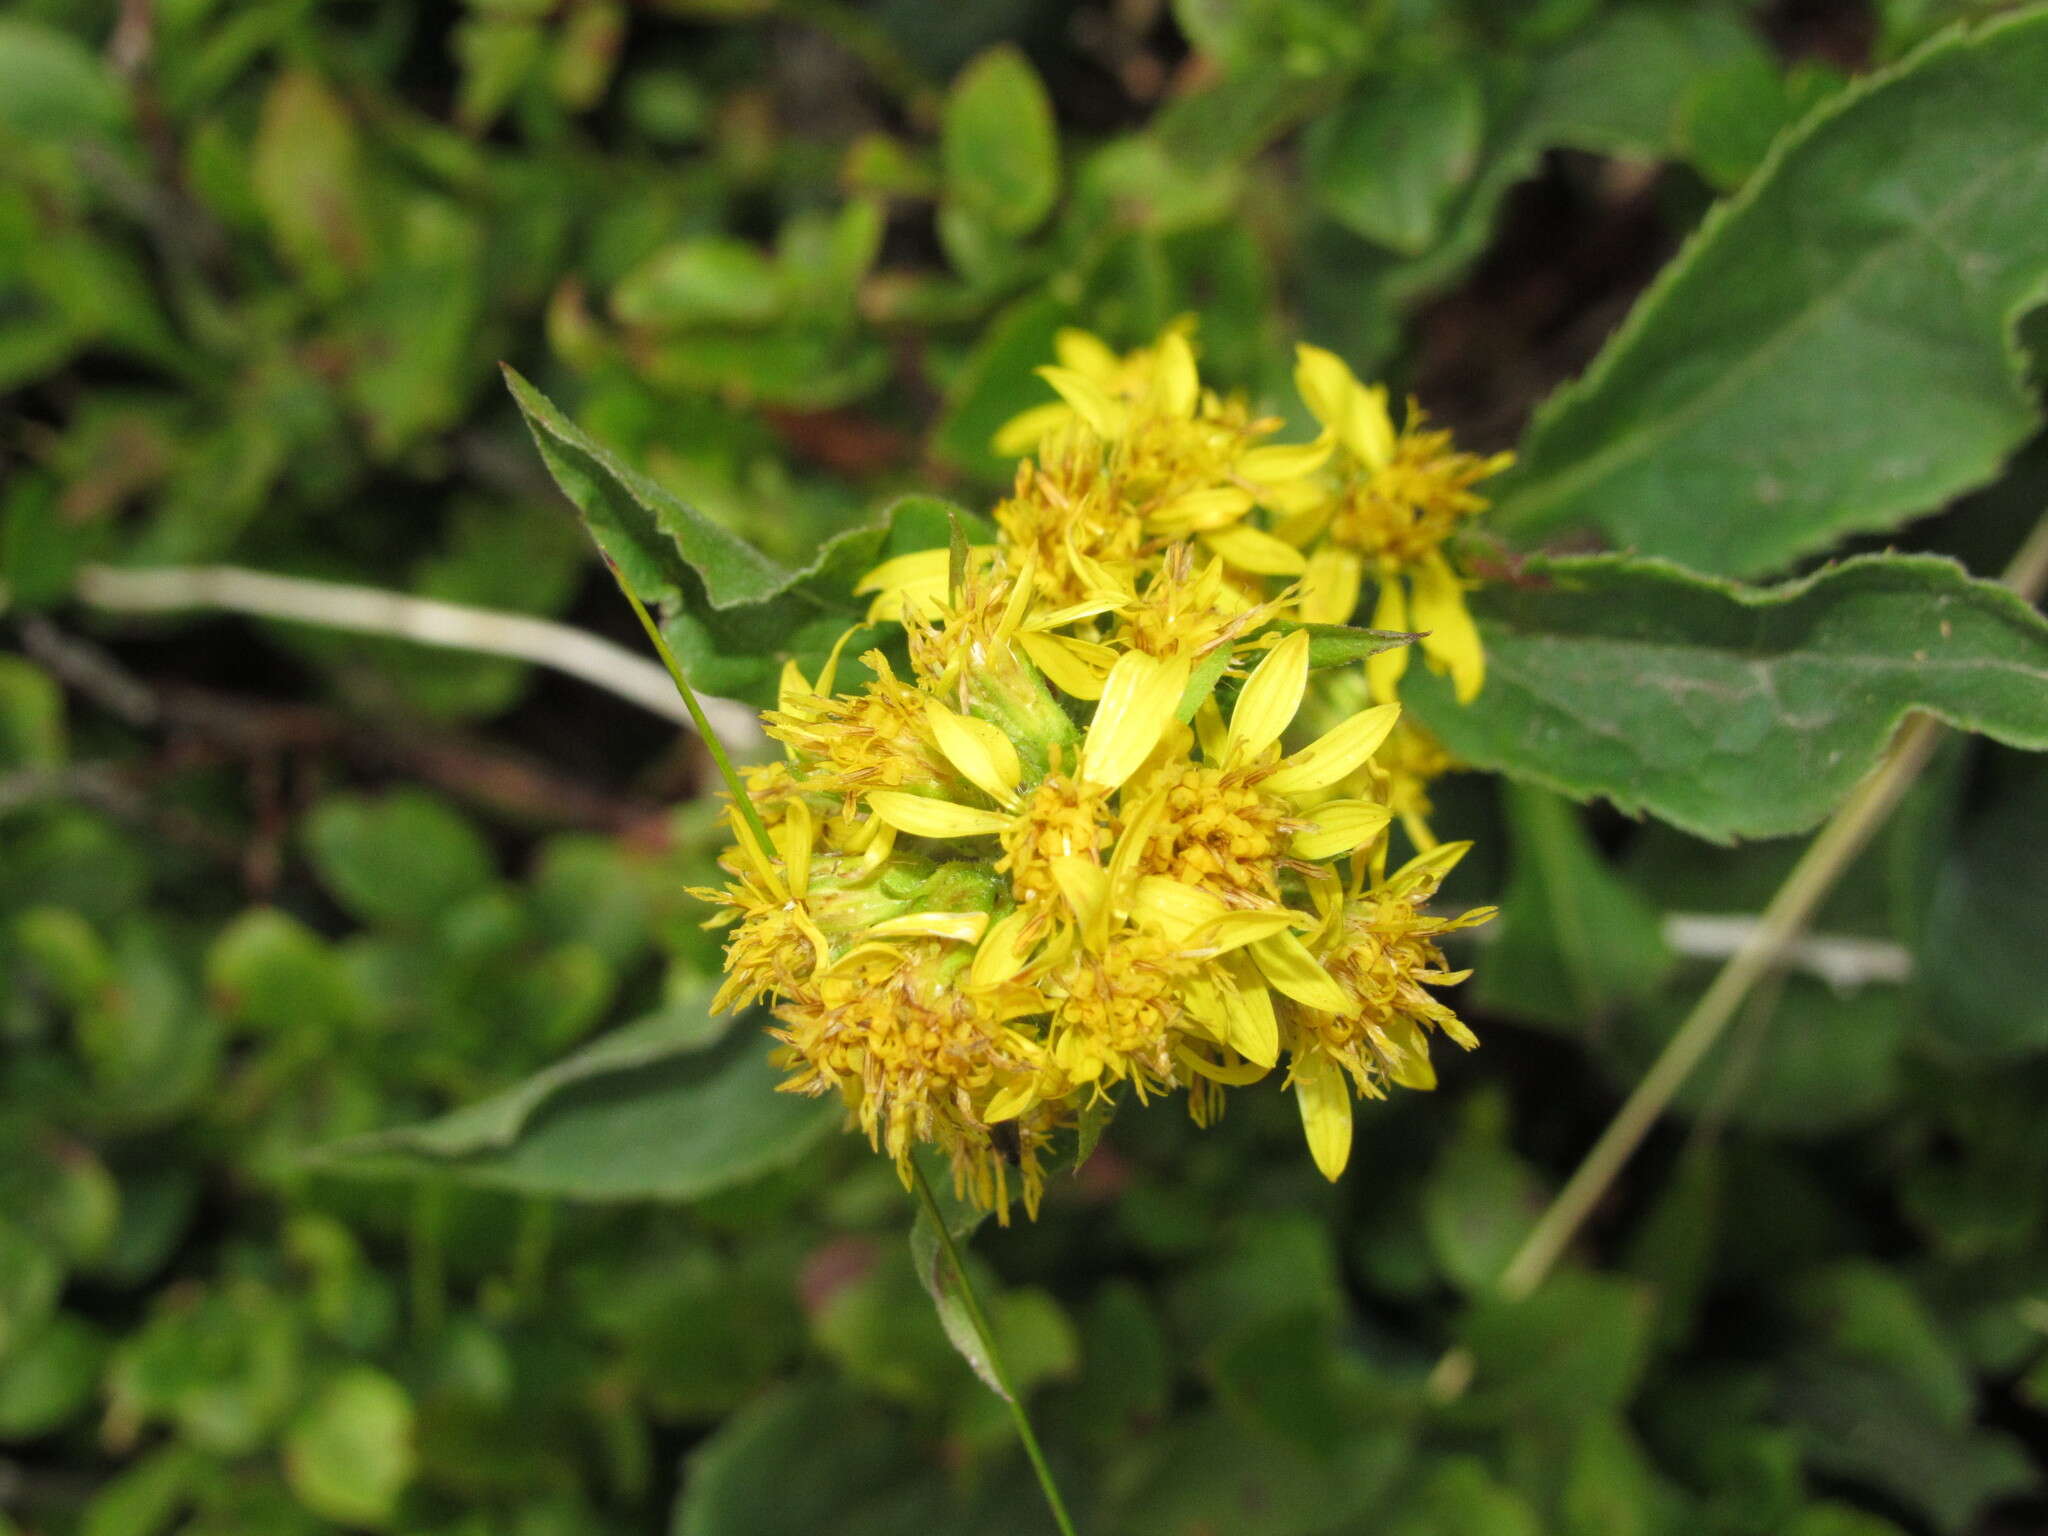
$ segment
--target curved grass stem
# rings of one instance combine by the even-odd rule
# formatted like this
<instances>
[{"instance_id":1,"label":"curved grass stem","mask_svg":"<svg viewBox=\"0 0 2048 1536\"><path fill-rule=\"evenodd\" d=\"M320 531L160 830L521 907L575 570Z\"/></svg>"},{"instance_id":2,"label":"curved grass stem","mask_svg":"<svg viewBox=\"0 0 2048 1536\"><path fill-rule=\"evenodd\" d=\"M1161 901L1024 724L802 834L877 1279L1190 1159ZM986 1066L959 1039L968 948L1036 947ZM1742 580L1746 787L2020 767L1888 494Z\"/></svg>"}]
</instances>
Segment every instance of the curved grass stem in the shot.
<instances>
[{"instance_id":1,"label":"curved grass stem","mask_svg":"<svg viewBox=\"0 0 2048 1536\"><path fill-rule=\"evenodd\" d=\"M1021 1398L1014 1387L993 1332L984 1313L954 1237L943 1216L922 1167L912 1159L912 1186L927 1220L931 1223L958 1288L962 1304L982 1349L1000 1396L1004 1399L1019 1438L1034 1471L1061 1536L1076 1536L1074 1527Z\"/></svg>"}]
</instances>

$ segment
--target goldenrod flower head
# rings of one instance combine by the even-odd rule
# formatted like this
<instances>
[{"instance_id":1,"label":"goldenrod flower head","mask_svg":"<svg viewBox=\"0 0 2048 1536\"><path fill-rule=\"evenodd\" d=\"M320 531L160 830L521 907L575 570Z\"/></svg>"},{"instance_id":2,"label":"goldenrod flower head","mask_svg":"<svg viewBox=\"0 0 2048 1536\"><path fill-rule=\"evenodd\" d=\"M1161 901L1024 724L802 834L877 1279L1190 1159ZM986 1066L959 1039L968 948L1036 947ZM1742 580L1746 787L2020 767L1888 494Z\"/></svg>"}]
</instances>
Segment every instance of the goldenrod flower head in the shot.
<instances>
[{"instance_id":1,"label":"goldenrod flower head","mask_svg":"<svg viewBox=\"0 0 2048 1536\"><path fill-rule=\"evenodd\" d=\"M1186 328L1175 327L1150 346L1120 357L1087 333L1063 331L1059 343L1061 363L1039 371L1060 397L1060 403L1037 408L1012 421L995 439L999 451L1037 451L1042 461L1059 464L1067 504L1086 506L1083 540L1105 564L1137 554L1121 547L1138 533L1155 541L1195 537L1233 568L1255 577L1294 576L1305 568L1300 550L1257 526L1250 516L1257 505L1288 506L1298 502L1301 488L1329 456L1329 444L1261 446L1282 425L1278 417L1254 415L1245 401L1203 388ZM1021 476L1019 493L997 511L997 519L1015 543L1038 546L1043 570L1057 573L1064 534L1060 520L1069 508L1041 485L1028 495ZM1084 481L1094 496L1092 503L1072 493ZM1057 603L1071 597L1055 585L1047 595Z\"/></svg>"},{"instance_id":2,"label":"goldenrod flower head","mask_svg":"<svg viewBox=\"0 0 2048 1536\"><path fill-rule=\"evenodd\" d=\"M1129 583L1139 568L1148 537L1142 521L1124 502L1106 464L1103 443L1084 425L1072 424L1046 439L1038 459L1020 464L1011 496L998 504L992 514L1007 547L1033 575L1039 598L1056 609L1089 600L1106 584Z\"/></svg>"},{"instance_id":3,"label":"goldenrod flower head","mask_svg":"<svg viewBox=\"0 0 2048 1536\"><path fill-rule=\"evenodd\" d=\"M906 1171L915 1145L931 1143L950 1157L960 1191L999 1211L1007 1201L1007 1164L1015 1157L1028 1210L1035 1212L1043 1179L1036 1154L1045 1134L1040 1125L1009 1141L1009 1157L998 1152L988 1132L987 1105L1006 1085L1035 1071L1036 1043L1005 1024L997 1001L959 985L969 958L961 944L929 938L899 945L857 945L778 1011L779 1063L792 1071L784 1090L799 1093L840 1092L869 1141Z\"/></svg>"},{"instance_id":4,"label":"goldenrod flower head","mask_svg":"<svg viewBox=\"0 0 2048 1536\"><path fill-rule=\"evenodd\" d=\"M1352 1097L1432 1084L1426 1036L1472 1037L1433 990L1454 983L1436 940L1489 914L1431 917L1424 906L1464 845L1439 846L1427 827L1427 783L1446 763L1431 738L1400 722L1387 669L1311 690L1311 635L1292 619L1348 621L1370 574L1383 628L1432 628L1428 654L1451 667L1461 694L1476 686L1479 652L1443 542L1481 504L1470 487L1500 463L1459 454L1412 409L1404 430L1335 357L1304 348L1299 382L1324 431L1313 444L1267 444L1278 424L1202 386L1185 329L1122 357L1083 332L1064 332L1048 379L1060 399L1007 426L1002 442L1034 453L995 512L996 543L892 558L862 579L870 624L901 624L909 673L868 651L869 681L841 690L836 650L815 680L789 665L768 728L787 760L747 776L763 832L738 817L712 924L731 928L720 1007L770 1006L788 1091L840 1095L853 1120L905 1175L920 1143L944 1152L962 1193L1001 1213L1014 1192L1035 1213L1046 1147L1091 1104L1125 1091L1142 1100L1182 1090L1197 1121L1213 1120L1228 1090L1284 1069L1318 1166L1334 1179L1348 1154ZM1388 825L1398 818L1421 853L1388 878Z\"/></svg>"},{"instance_id":5,"label":"goldenrod flower head","mask_svg":"<svg viewBox=\"0 0 2048 1536\"><path fill-rule=\"evenodd\" d=\"M1364 580L1370 575L1379 586L1371 623L1378 628L1425 631L1421 649L1432 664L1449 671L1460 701L1470 701L1484 683L1484 653L1463 598L1463 584L1443 548L1464 523L1489 505L1471 487L1510 464L1510 453L1484 457L1453 449L1450 432L1429 428L1420 406L1410 399L1405 424L1396 432L1383 387L1362 385L1335 354L1305 344L1298 348L1297 386L1333 448L1332 475L1319 495L1302 495L1294 502L1284 533L1302 545L1321 540L1307 560L1301 613L1311 622L1350 623L1359 606ZM1366 666L1377 697L1390 700L1408 662L1405 647L1372 657Z\"/></svg>"},{"instance_id":6,"label":"goldenrod flower head","mask_svg":"<svg viewBox=\"0 0 2048 1536\"><path fill-rule=\"evenodd\" d=\"M1333 1007L1295 1005L1289 1011L1291 1072L1312 1153L1327 1178L1339 1177L1348 1159L1352 1129L1350 1088L1359 1096L1383 1097L1388 1082L1419 1089L1433 1088L1437 1079L1429 1060L1428 1034L1441 1032L1468 1050L1478 1043L1456 1014L1427 989L1457 984L1470 972L1449 970L1436 940L1445 933L1489 920L1494 909L1479 908L1451 918L1426 917L1421 908L1470 844L1444 844L1417 856L1398 872L1353 895L1334 914L1313 946L1322 973L1334 983Z\"/></svg>"}]
</instances>

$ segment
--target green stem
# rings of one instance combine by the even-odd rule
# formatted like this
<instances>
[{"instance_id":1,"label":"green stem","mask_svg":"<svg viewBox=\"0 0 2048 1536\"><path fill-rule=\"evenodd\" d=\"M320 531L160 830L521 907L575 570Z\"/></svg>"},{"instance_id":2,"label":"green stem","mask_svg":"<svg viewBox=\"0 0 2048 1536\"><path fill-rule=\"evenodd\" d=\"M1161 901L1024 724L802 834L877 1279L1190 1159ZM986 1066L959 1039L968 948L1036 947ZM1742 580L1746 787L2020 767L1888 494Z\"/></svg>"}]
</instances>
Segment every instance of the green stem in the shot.
<instances>
[{"instance_id":1,"label":"green stem","mask_svg":"<svg viewBox=\"0 0 2048 1536\"><path fill-rule=\"evenodd\" d=\"M1061 1536L1075 1536L1075 1529L1032 1426L1020 1395L1016 1392L957 1245L920 1164L911 1159L912 1186L925 1216L935 1231L949 1267L958 1284L963 1307L979 1341L999 1392L1008 1407L1017 1433L1035 1473Z\"/></svg>"},{"instance_id":2,"label":"green stem","mask_svg":"<svg viewBox=\"0 0 2048 1536\"><path fill-rule=\"evenodd\" d=\"M600 554L620 590L632 608L684 702L697 731L723 779L733 804L746 819L764 857L775 848L743 782L704 712L675 655L648 610L615 560L600 547Z\"/></svg>"}]
</instances>

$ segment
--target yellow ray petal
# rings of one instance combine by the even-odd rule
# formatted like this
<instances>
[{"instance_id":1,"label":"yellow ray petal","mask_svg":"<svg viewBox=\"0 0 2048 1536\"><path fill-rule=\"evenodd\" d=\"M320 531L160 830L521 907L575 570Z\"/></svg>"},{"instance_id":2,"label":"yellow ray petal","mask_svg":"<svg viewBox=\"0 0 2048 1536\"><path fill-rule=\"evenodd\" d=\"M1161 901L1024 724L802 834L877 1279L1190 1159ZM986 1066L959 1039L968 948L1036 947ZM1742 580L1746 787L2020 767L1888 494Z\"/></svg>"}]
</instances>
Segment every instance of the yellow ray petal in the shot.
<instances>
[{"instance_id":1,"label":"yellow ray petal","mask_svg":"<svg viewBox=\"0 0 2048 1536\"><path fill-rule=\"evenodd\" d=\"M894 851L897 829L875 816L862 824L852 848L862 854L857 876L864 878L871 874L890 858Z\"/></svg>"},{"instance_id":2,"label":"yellow ray petal","mask_svg":"<svg viewBox=\"0 0 2048 1536\"><path fill-rule=\"evenodd\" d=\"M1029 931L1032 915L1021 909L1010 913L990 927L977 949L969 970L969 984L977 988L988 988L1001 985L1013 979L1023 969L1036 942L1036 936Z\"/></svg>"},{"instance_id":3,"label":"yellow ray petal","mask_svg":"<svg viewBox=\"0 0 2048 1536\"><path fill-rule=\"evenodd\" d=\"M983 1119L991 1125L1015 1118L1036 1103L1042 1096L1038 1088L1037 1077L1035 1073L1000 1090L990 1101L983 1113Z\"/></svg>"},{"instance_id":4,"label":"yellow ray petal","mask_svg":"<svg viewBox=\"0 0 2048 1536\"><path fill-rule=\"evenodd\" d=\"M1018 636L1018 643L1045 678L1069 697L1090 700L1100 697L1105 679L1115 660L1115 652L1108 647L1067 637L1025 631Z\"/></svg>"},{"instance_id":5,"label":"yellow ray petal","mask_svg":"<svg viewBox=\"0 0 2048 1536\"><path fill-rule=\"evenodd\" d=\"M1375 752L1389 735L1401 712L1398 704L1383 704L1364 710L1350 717L1306 747L1282 760L1261 783L1266 790L1281 795L1299 795L1327 788L1351 774Z\"/></svg>"},{"instance_id":6,"label":"yellow ray petal","mask_svg":"<svg viewBox=\"0 0 2048 1536\"><path fill-rule=\"evenodd\" d=\"M1360 800L1334 800L1315 807L1311 814L1316 826L1311 830L1296 833L1291 842L1291 850L1297 857L1313 860L1333 858L1359 847L1383 830L1392 816L1388 807L1375 802Z\"/></svg>"},{"instance_id":7,"label":"yellow ray petal","mask_svg":"<svg viewBox=\"0 0 2048 1536\"><path fill-rule=\"evenodd\" d=\"M1307 682L1310 637L1306 631L1297 630L1284 637L1256 667L1241 690L1230 719L1225 756L1237 762L1253 761L1281 736L1299 709Z\"/></svg>"},{"instance_id":8,"label":"yellow ray petal","mask_svg":"<svg viewBox=\"0 0 2048 1536\"><path fill-rule=\"evenodd\" d=\"M1449 670L1457 700L1466 704L1480 692L1484 679L1484 656L1482 644L1466 603L1463 587L1439 551L1432 553L1417 567L1412 577L1413 625L1426 632L1420 642L1425 655Z\"/></svg>"},{"instance_id":9,"label":"yellow ray petal","mask_svg":"<svg viewBox=\"0 0 2048 1536\"><path fill-rule=\"evenodd\" d=\"M1199 375L1192 348L1184 334L1177 331L1162 336L1156 345L1153 397L1158 409L1170 418L1183 419L1193 416L1200 397Z\"/></svg>"},{"instance_id":10,"label":"yellow ray petal","mask_svg":"<svg viewBox=\"0 0 2048 1536\"><path fill-rule=\"evenodd\" d=\"M1050 612L1034 615L1030 622L1033 630L1044 631L1055 630L1120 607L1126 599L1123 593L1112 593Z\"/></svg>"},{"instance_id":11,"label":"yellow ray petal","mask_svg":"<svg viewBox=\"0 0 2048 1536\"><path fill-rule=\"evenodd\" d=\"M1226 526L1202 531L1199 536L1206 546L1233 567L1256 575L1293 576L1302 574L1306 568L1305 558L1295 546L1241 521Z\"/></svg>"},{"instance_id":12,"label":"yellow ray petal","mask_svg":"<svg viewBox=\"0 0 2048 1536\"><path fill-rule=\"evenodd\" d=\"M793 659L785 659L778 679L777 708L782 714L789 714L803 701L814 696L809 682Z\"/></svg>"},{"instance_id":13,"label":"yellow ray petal","mask_svg":"<svg viewBox=\"0 0 2048 1536\"><path fill-rule=\"evenodd\" d=\"M1223 486L1191 491L1173 499L1146 516L1146 524L1153 532L1172 537L1224 527L1244 517L1254 506L1252 495L1240 488Z\"/></svg>"},{"instance_id":14,"label":"yellow ray petal","mask_svg":"<svg viewBox=\"0 0 2048 1536\"><path fill-rule=\"evenodd\" d=\"M1013 743L999 728L986 721L956 713L935 698L926 697L926 716L940 751L962 775L1000 804L1013 806L1021 779L1021 763Z\"/></svg>"},{"instance_id":15,"label":"yellow ray petal","mask_svg":"<svg viewBox=\"0 0 2048 1536\"><path fill-rule=\"evenodd\" d=\"M934 579L938 580L942 590L950 565L950 551L946 546L900 555L884 561L863 575L853 590L856 595L928 583ZM978 567L995 558L998 549L991 545L969 547L970 568Z\"/></svg>"},{"instance_id":16,"label":"yellow ray petal","mask_svg":"<svg viewBox=\"0 0 2048 1536\"><path fill-rule=\"evenodd\" d=\"M1270 1069L1253 1061L1227 1067L1212 1061L1182 1046L1175 1053L1177 1059L1186 1067L1200 1075L1227 1086L1244 1086L1259 1081Z\"/></svg>"},{"instance_id":17,"label":"yellow ray petal","mask_svg":"<svg viewBox=\"0 0 2048 1536\"><path fill-rule=\"evenodd\" d=\"M1297 1002L1321 1012L1341 1014L1349 1010L1350 1002L1344 991L1300 941L1290 932L1277 934L1256 941L1250 946L1252 955L1261 972L1277 991Z\"/></svg>"},{"instance_id":18,"label":"yellow ray petal","mask_svg":"<svg viewBox=\"0 0 2048 1536\"><path fill-rule=\"evenodd\" d=\"M1448 843L1441 843L1413 857L1382 883L1385 887L1396 891L1425 880L1439 881L1460 861L1473 845L1471 839Z\"/></svg>"},{"instance_id":19,"label":"yellow ray petal","mask_svg":"<svg viewBox=\"0 0 2048 1536\"><path fill-rule=\"evenodd\" d=\"M1036 370L1087 425L1101 437L1113 440L1122 434L1127 416L1125 407L1108 393L1101 383L1075 370L1047 365Z\"/></svg>"},{"instance_id":20,"label":"yellow ray petal","mask_svg":"<svg viewBox=\"0 0 2048 1536\"><path fill-rule=\"evenodd\" d=\"M1120 373L1121 360L1109 346L1094 334L1078 327L1063 327L1057 331L1054 340L1054 353L1060 365L1090 377L1106 386Z\"/></svg>"},{"instance_id":21,"label":"yellow ray petal","mask_svg":"<svg viewBox=\"0 0 2048 1536\"><path fill-rule=\"evenodd\" d=\"M1225 755L1228 739L1228 729L1215 698L1211 696L1202 700L1197 709L1192 723L1204 756L1210 763L1220 763Z\"/></svg>"},{"instance_id":22,"label":"yellow ray petal","mask_svg":"<svg viewBox=\"0 0 2048 1536\"><path fill-rule=\"evenodd\" d=\"M1176 948L1188 946L1195 935L1227 912L1221 899L1209 892L1160 875L1142 877L1137 883L1131 911L1134 922L1157 933Z\"/></svg>"},{"instance_id":23,"label":"yellow ray petal","mask_svg":"<svg viewBox=\"0 0 2048 1536\"><path fill-rule=\"evenodd\" d=\"M728 822L741 858L765 887L779 899L788 899L790 893L778 863L779 850L765 848L754 832L752 819L729 807L727 811Z\"/></svg>"},{"instance_id":24,"label":"yellow ray petal","mask_svg":"<svg viewBox=\"0 0 2048 1536\"><path fill-rule=\"evenodd\" d=\"M1324 1055L1295 1056L1290 1068L1307 1142L1318 1169L1333 1183L1342 1175L1349 1158L1352 1140L1352 1102L1342 1070Z\"/></svg>"},{"instance_id":25,"label":"yellow ray petal","mask_svg":"<svg viewBox=\"0 0 2048 1536\"><path fill-rule=\"evenodd\" d=\"M1173 716L1187 684L1190 668L1186 660L1163 661L1140 652L1126 652L1111 668L1081 751L1080 777L1105 788L1119 788L1148 756Z\"/></svg>"},{"instance_id":26,"label":"yellow ray petal","mask_svg":"<svg viewBox=\"0 0 2048 1536\"><path fill-rule=\"evenodd\" d=\"M1306 623L1349 624L1357 611L1362 583L1362 559L1356 551L1336 544L1325 544L1308 557L1306 571L1301 584L1300 617Z\"/></svg>"},{"instance_id":27,"label":"yellow ray petal","mask_svg":"<svg viewBox=\"0 0 2048 1536\"><path fill-rule=\"evenodd\" d=\"M1278 1060L1279 1040L1277 1015L1270 994L1264 985L1241 986L1228 982L1224 988L1224 996L1230 1015L1230 1044L1250 1061L1267 1068L1275 1066Z\"/></svg>"},{"instance_id":28,"label":"yellow ray petal","mask_svg":"<svg viewBox=\"0 0 2048 1536\"><path fill-rule=\"evenodd\" d=\"M1429 1056L1428 1042L1423 1032L1412 1020L1396 1017L1388 1022L1387 1033L1400 1054L1388 1063L1388 1075L1396 1084L1420 1091L1430 1091L1436 1088L1438 1080Z\"/></svg>"},{"instance_id":29,"label":"yellow ray petal","mask_svg":"<svg viewBox=\"0 0 2048 1536\"><path fill-rule=\"evenodd\" d=\"M807 894L814 839L814 821L810 806L804 800L791 798L784 807L784 819L772 835L782 859L790 895L800 900Z\"/></svg>"},{"instance_id":30,"label":"yellow ray petal","mask_svg":"<svg viewBox=\"0 0 2048 1536\"><path fill-rule=\"evenodd\" d=\"M1030 408L1009 419L993 436L990 443L991 451L999 457L1019 457L1034 452L1046 437L1070 420L1073 412L1062 402L1049 402Z\"/></svg>"},{"instance_id":31,"label":"yellow ray petal","mask_svg":"<svg viewBox=\"0 0 2048 1536\"><path fill-rule=\"evenodd\" d=\"M917 912L904 914L875 923L866 931L873 938L906 937L934 937L969 943L978 943L989 928L989 914L982 912L949 913L937 912Z\"/></svg>"},{"instance_id":32,"label":"yellow ray petal","mask_svg":"<svg viewBox=\"0 0 2048 1536\"><path fill-rule=\"evenodd\" d=\"M1327 438L1306 444L1274 444L1250 450L1238 459L1236 472L1243 479L1264 485L1301 479L1320 469L1330 456L1333 445Z\"/></svg>"},{"instance_id":33,"label":"yellow ray petal","mask_svg":"<svg viewBox=\"0 0 2048 1536\"><path fill-rule=\"evenodd\" d=\"M1227 910L1213 915L1187 933L1184 941L1187 948L1222 953L1232 951L1277 933L1293 930L1300 921L1298 915L1286 909L1261 909L1257 910Z\"/></svg>"},{"instance_id":34,"label":"yellow ray petal","mask_svg":"<svg viewBox=\"0 0 2048 1536\"><path fill-rule=\"evenodd\" d=\"M1106 926L1108 915L1109 882L1106 870L1094 861L1077 855L1064 855L1051 861L1052 878L1078 919L1085 926L1100 929Z\"/></svg>"},{"instance_id":35,"label":"yellow ray petal","mask_svg":"<svg viewBox=\"0 0 2048 1536\"><path fill-rule=\"evenodd\" d=\"M1355 385L1345 403L1344 414L1337 429L1337 436L1347 450L1369 469L1379 470L1393 458L1396 436L1387 404L1387 392L1382 385Z\"/></svg>"},{"instance_id":36,"label":"yellow ray petal","mask_svg":"<svg viewBox=\"0 0 2048 1536\"><path fill-rule=\"evenodd\" d=\"M1371 696L1379 703L1394 702L1399 682L1408 665L1410 646L1402 645L1366 658L1365 667ZM1382 573L1379 579L1379 591L1371 623L1371 628L1405 632L1409 629L1406 596L1399 576Z\"/></svg>"},{"instance_id":37,"label":"yellow ray petal","mask_svg":"<svg viewBox=\"0 0 2048 1536\"><path fill-rule=\"evenodd\" d=\"M1135 870L1166 807L1167 791L1163 788L1146 796L1135 806L1125 805L1123 825L1108 865L1108 873L1112 900L1118 904L1119 911L1128 910L1132 897Z\"/></svg>"},{"instance_id":38,"label":"yellow ray petal","mask_svg":"<svg viewBox=\"0 0 2048 1536\"><path fill-rule=\"evenodd\" d=\"M1349 368L1331 351L1305 343L1297 344L1295 378L1296 387L1304 403L1320 423L1334 434L1343 416L1349 392L1359 386Z\"/></svg>"},{"instance_id":39,"label":"yellow ray petal","mask_svg":"<svg viewBox=\"0 0 2048 1536\"><path fill-rule=\"evenodd\" d=\"M950 802L899 791L876 790L866 795L866 802L885 823L908 835L943 839L949 838L996 835L1009 825L1009 819L999 812L964 806Z\"/></svg>"}]
</instances>

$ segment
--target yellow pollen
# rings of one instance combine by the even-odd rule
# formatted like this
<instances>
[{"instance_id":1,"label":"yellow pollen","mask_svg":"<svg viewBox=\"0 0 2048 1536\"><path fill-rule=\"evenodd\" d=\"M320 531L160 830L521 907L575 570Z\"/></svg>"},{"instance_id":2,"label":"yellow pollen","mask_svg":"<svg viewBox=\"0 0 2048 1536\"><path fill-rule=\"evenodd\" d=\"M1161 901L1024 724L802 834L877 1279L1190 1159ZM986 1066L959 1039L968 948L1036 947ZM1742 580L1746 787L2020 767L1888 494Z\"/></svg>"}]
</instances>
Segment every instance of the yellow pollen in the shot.
<instances>
[{"instance_id":1,"label":"yellow pollen","mask_svg":"<svg viewBox=\"0 0 2048 1536\"><path fill-rule=\"evenodd\" d=\"M1260 904L1278 898L1277 859L1284 849L1283 806L1251 787L1240 772L1190 765L1174 770L1166 781L1166 811L1139 862L1142 870L1207 890L1236 905Z\"/></svg>"},{"instance_id":2,"label":"yellow pollen","mask_svg":"<svg viewBox=\"0 0 2048 1536\"><path fill-rule=\"evenodd\" d=\"M1056 772L1044 779L1028 796L1010 825L999 835L1005 853L994 869L1010 876L1014 896L1021 907L1051 901L1058 890L1051 873L1052 860L1075 855L1098 859L1112 837L1106 819L1108 791Z\"/></svg>"}]
</instances>

